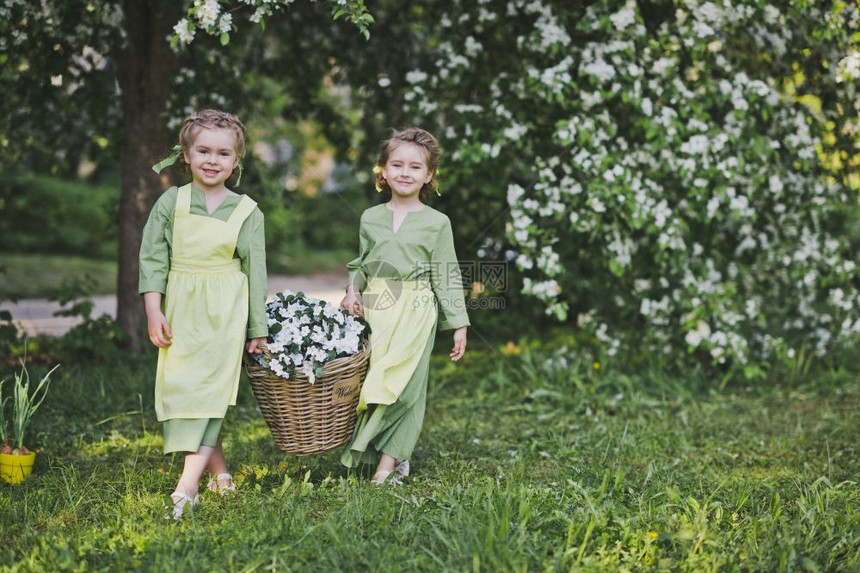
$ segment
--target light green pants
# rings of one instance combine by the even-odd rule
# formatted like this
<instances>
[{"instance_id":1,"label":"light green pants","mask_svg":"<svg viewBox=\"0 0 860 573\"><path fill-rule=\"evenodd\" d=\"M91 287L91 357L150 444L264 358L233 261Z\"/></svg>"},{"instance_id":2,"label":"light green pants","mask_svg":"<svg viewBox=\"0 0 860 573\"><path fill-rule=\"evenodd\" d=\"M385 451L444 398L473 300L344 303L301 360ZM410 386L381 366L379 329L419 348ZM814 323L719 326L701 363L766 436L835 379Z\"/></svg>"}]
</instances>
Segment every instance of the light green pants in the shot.
<instances>
[{"instance_id":1,"label":"light green pants","mask_svg":"<svg viewBox=\"0 0 860 573\"><path fill-rule=\"evenodd\" d=\"M164 453L181 452L198 452L201 446L216 447L223 420L222 418L214 418L190 419L178 418L167 420L163 423L164 445Z\"/></svg>"}]
</instances>

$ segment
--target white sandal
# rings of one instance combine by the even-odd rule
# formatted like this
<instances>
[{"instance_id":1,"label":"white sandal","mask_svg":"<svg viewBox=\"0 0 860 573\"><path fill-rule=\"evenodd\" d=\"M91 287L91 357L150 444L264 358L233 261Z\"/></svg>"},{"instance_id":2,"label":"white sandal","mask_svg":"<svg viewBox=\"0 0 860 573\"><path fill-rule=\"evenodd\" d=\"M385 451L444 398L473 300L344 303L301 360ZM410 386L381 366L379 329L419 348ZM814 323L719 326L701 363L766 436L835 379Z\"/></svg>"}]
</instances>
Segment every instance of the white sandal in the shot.
<instances>
[{"instance_id":1,"label":"white sandal","mask_svg":"<svg viewBox=\"0 0 860 573\"><path fill-rule=\"evenodd\" d=\"M233 476L229 473L221 473L216 476L210 476L207 486L210 491L219 493L219 494L224 495L236 491L237 487L233 480ZM227 481L227 485L220 485L219 481Z\"/></svg>"},{"instance_id":2,"label":"white sandal","mask_svg":"<svg viewBox=\"0 0 860 573\"><path fill-rule=\"evenodd\" d=\"M179 520L183 517L186 507L191 511L198 503L199 499L196 494L193 498L184 492L178 490L169 495L172 503L172 508L168 508L168 513L165 517L169 519Z\"/></svg>"}]
</instances>

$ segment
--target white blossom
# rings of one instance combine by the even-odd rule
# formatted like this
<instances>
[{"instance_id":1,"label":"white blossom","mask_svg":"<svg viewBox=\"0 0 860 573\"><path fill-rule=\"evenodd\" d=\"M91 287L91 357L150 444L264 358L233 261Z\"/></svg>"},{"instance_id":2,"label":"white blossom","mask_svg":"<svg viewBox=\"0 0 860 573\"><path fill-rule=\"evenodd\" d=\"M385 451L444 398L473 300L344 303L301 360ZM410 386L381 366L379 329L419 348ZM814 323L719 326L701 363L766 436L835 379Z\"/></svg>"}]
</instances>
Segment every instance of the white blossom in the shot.
<instances>
[{"instance_id":1,"label":"white blossom","mask_svg":"<svg viewBox=\"0 0 860 573\"><path fill-rule=\"evenodd\" d=\"M252 355L256 360L280 377L289 378L297 369L303 373L312 385L315 380L315 371L329 359L329 354L333 351L337 357L356 354L365 336L365 325L346 313L322 301L295 295L289 291L282 291L266 306L267 320L270 332L267 342L268 355Z\"/></svg>"},{"instance_id":2,"label":"white blossom","mask_svg":"<svg viewBox=\"0 0 860 573\"><path fill-rule=\"evenodd\" d=\"M173 28L174 32L178 37L180 42L184 44L190 43L193 39L195 35L195 28L190 26L187 19L183 18Z\"/></svg>"}]
</instances>

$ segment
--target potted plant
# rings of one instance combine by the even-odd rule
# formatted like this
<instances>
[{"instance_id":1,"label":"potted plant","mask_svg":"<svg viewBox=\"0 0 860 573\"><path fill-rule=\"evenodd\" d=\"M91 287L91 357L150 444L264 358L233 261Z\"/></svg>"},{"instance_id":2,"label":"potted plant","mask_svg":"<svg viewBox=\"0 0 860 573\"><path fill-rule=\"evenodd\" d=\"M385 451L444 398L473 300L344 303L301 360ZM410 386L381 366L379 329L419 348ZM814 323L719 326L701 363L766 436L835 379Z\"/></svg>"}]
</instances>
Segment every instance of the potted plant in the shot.
<instances>
[{"instance_id":1,"label":"potted plant","mask_svg":"<svg viewBox=\"0 0 860 573\"><path fill-rule=\"evenodd\" d=\"M39 382L31 394L30 389L30 377L23 360L21 372L15 374L11 395L4 396L5 380L0 381L0 438L4 442L0 454L0 478L11 484L21 483L31 473L35 458L35 452L31 452L24 444L25 434L33 415L41 405L47 394L52 373L57 369L59 365L50 370ZM7 404L11 400L11 416L7 418ZM11 421L11 434L7 431Z\"/></svg>"}]
</instances>

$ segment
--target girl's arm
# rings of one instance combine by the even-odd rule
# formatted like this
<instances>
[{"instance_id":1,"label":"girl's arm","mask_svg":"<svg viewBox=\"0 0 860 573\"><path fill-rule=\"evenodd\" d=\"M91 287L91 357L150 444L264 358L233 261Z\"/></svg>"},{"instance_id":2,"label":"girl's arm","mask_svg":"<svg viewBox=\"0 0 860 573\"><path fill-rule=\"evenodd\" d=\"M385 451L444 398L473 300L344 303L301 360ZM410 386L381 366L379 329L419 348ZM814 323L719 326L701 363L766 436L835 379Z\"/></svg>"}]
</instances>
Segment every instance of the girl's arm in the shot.
<instances>
[{"instance_id":1,"label":"girl's arm","mask_svg":"<svg viewBox=\"0 0 860 573\"><path fill-rule=\"evenodd\" d=\"M173 222L177 191L177 187L172 187L159 198L152 210L143 231L139 257L139 293L154 292L166 293L167 279L170 267L170 253L172 238Z\"/></svg>"},{"instance_id":2,"label":"girl's arm","mask_svg":"<svg viewBox=\"0 0 860 573\"><path fill-rule=\"evenodd\" d=\"M440 313L438 327L440 331L455 329L459 329L470 324L467 311L462 278L456 253L450 221L446 216L444 221L437 232L436 241L430 253L430 278L433 291L439 303Z\"/></svg>"},{"instance_id":3,"label":"girl's arm","mask_svg":"<svg viewBox=\"0 0 860 573\"><path fill-rule=\"evenodd\" d=\"M459 361L464 355L467 343L467 327L463 326L455 330L453 337L454 341L454 345L450 355L451 361Z\"/></svg>"},{"instance_id":4,"label":"girl's arm","mask_svg":"<svg viewBox=\"0 0 860 573\"><path fill-rule=\"evenodd\" d=\"M359 233L359 255L353 260L347 263L348 277L348 284L345 295L338 307L352 315L364 316L363 302L361 292L365 288L367 283L365 273L363 267L363 263L368 251L368 243L365 237L364 229L365 221L365 213L361 218Z\"/></svg>"},{"instance_id":5,"label":"girl's arm","mask_svg":"<svg viewBox=\"0 0 860 573\"><path fill-rule=\"evenodd\" d=\"M172 334L167 320L161 309L162 294L159 292L143 292L145 308L148 322L148 333L151 341L157 348L165 348L171 345Z\"/></svg>"},{"instance_id":6,"label":"girl's arm","mask_svg":"<svg viewBox=\"0 0 860 573\"><path fill-rule=\"evenodd\" d=\"M265 225L263 213L257 208L248 217L241 228L237 242L237 252L239 256L241 269L248 279L249 301L248 321L246 339L265 338L268 334L268 326L265 309L268 290L266 263L265 236Z\"/></svg>"}]
</instances>

